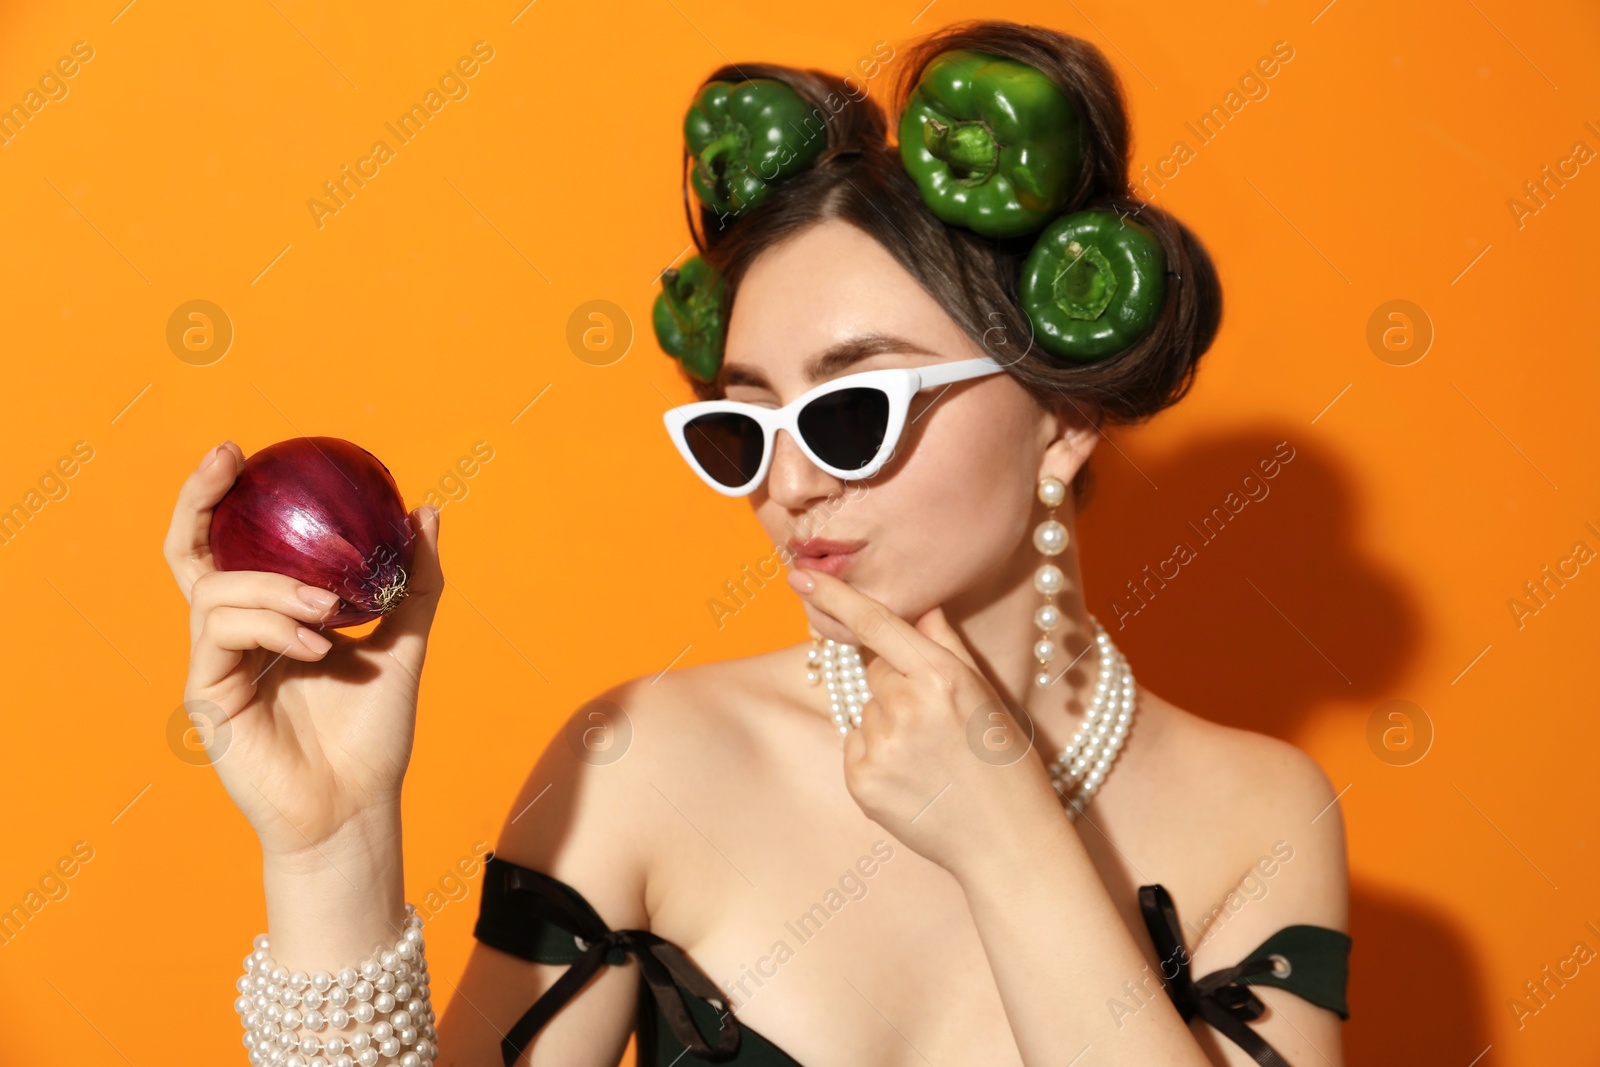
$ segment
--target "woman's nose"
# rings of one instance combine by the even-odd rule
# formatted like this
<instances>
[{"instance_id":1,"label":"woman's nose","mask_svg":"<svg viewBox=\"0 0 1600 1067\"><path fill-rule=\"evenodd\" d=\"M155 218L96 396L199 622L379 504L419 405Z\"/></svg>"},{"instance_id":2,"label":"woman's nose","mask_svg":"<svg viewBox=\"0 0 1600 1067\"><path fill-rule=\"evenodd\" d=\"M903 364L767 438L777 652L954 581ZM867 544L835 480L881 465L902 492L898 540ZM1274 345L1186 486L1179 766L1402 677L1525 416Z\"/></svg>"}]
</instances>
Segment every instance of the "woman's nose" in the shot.
<instances>
[{"instance_id":1,"label":"woman's nose","mask_svg":"<svg viewBox=\"0 0 1600 1067\"><path fill-rule=\"evenodd\" d=\"M768 472L766 488L769 498L779 505L800 511L816 500L825 498L842 490L841 481L813 464L786 430L779 429L775 434L773 444L774 452Z\"/></svg>"}]
</instances>

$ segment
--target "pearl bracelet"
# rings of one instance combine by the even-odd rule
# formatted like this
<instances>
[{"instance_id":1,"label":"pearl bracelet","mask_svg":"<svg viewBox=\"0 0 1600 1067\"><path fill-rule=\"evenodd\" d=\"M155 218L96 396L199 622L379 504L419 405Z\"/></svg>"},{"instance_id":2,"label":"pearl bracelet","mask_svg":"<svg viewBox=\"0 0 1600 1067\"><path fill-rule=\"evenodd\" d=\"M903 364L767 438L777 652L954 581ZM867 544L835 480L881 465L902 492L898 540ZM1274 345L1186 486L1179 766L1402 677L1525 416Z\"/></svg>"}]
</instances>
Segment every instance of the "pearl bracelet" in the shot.
<instances>
[{"instance_id":1,"label":"pearl bracelet","mask_svg":"<svg viewBox=\"0 0 1600 1067\"><path fill-rule=\"evenodd\" d=\"M234 1005L245 1029L243 1039L252 1067L370 1067L397 1064L401 1067L431 1067L438 1050L420 919L413 904L407 903L404 933L392 946L377 943L369 957L332 975L324 970L310 977L301 971L290 972L270 956L268 936L263 933L254 938L254 951L243 959L244 973L235 983L239 995Z\"/></svg>"}]
</instances>

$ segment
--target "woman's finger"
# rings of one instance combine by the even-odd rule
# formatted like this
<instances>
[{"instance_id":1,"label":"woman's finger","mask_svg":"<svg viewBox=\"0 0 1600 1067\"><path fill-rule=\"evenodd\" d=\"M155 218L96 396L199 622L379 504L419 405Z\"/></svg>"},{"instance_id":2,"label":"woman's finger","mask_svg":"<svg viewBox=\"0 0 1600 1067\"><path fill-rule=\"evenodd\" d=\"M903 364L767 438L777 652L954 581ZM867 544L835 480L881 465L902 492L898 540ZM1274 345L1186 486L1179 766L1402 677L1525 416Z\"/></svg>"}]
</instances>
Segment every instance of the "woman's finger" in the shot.
<instances>
[{"instance_id":1,"label":"woman's finger","mask_svg":"<svg viewBox=\"0 0 1600 1067\"><path fill-rule=\"evenodd\" d=\"M917 619L916 628L949 650L975 671L979 671L977 664L961 637L950 624L942 609L942 605L937 605Z\"/></svg>"},{"instance_id":2,"label":"woman's finger","mask_svg":"<svg viewBox=\"0 0 1600 1067\"><path fill-rule=\"evenodd\" d=\"M213 509L231 487L244 458L241 449L230 441L208 453L201 461L207 464L190 473L181 489L163 545L164 556L186 600L190 600L194 582L203 574L216 569L212 559L209 535Z\"/></svg>"},{"instance_id":3,"label":"woman's finger","mask_svg":"<svg viewBox=\"0 0 1600 1067\"><path fill-rule=\"evenodd\" d=\"M846 736L842 747L843 753L843 762L845 767L853 767L864 759L867 754L867 739L862 729L852 729Z\"/></svg>"},{"instance_id":4,"label":"woman's finger","mask_svg":"<svg viewBox=\"0 0 1600 1067\"><path fill-rule=\"evenodd\" d=\"M861 592L846 580L817 571L792 569L789 573L789 582L802 596L850 629L856 636L860 645L870 649L905 675L917 675L933 672L953 680L952 673L959 661L950 651L874 599Z\"/></svg>"},{"instance_id":5,"label":"woman's finger","mask_svg":"<svg viewBox=\"0 0 1600 1067\"><path fill-rule=\"evenodd\" d=\"M256 648L304 661L320 661L333 643L289 616L271 610L224 606L215 609L208 615L191 655L189 689L203 690L219 684L239 663L243 652Z\"/></svg>"},{"instance_id":6,"label":"woman's finger","mask_svg":"<svg viewBox=\"0 0 1600 1067\"><path fill-rule=\"evenodd\" d=\"M864 703L861 710L862 720L860 727L852 730L851 734L860 736L870 749L871 743L884 736L892 736L895 732L895 719L891 706L874 694L872 698Z\"/></svg>"},{"instance_id":7,"label":"woman's finger","mask_svg":"<svg viewBox=\"0 0 1600 1067\"><path fill-rule=\"evenodd\" d=\"M376 633L379 638L393 641L392 652L413 671L420 671L424 657L429 633L445 584L439 557L438 544L440 521L438 508L424 505L411 511L407 518L414 547L412 567L407 580L406 593L397 607L382 620Z\"/></svg>"},{"instance_id":8,"label":"woman's finger","mask_svg":"<svg viewBox=\"0 0 1600 1067\"><path fill-rule=\"evenodd\" d=\"M903 673L881 656L874 656L865 664L864 681L873 697L893 704L904 699L916 700L916 683L911 676Z\"/></svg>"},{"instance_id":9,"label":"woman's finger","mask_svg":"<svg viewBox=\"0 0 1600 1067\"><path fill-rule=\"evenodd\" d=\"M262 571L212 571L200 575L191 586L191 632L196 638L210 613L219 607L265 608L291 616L316 629L339 603L338 595L328 590L307 584L285 575Z\"/></svg>"}]
</instances>

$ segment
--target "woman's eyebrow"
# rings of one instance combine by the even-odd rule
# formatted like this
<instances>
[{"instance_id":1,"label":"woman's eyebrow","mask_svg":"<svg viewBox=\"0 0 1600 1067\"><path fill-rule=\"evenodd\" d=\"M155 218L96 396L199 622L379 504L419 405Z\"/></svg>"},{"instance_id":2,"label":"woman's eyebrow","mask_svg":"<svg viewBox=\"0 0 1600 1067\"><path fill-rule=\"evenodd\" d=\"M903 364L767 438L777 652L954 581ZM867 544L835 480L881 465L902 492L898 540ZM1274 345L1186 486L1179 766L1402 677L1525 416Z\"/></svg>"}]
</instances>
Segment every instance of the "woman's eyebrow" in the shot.
<instances>
[{"instance_id":1,"label":"woman's eyebrow","mask_svg":"<svg viewBox=\"0 0 1600 1067\"><path fill-rule=\"evenodd\" d=\"M846 339L835 344L814 357L806 366L805 377L808 382L815 383L832 377L851 365L875 355L889 353L901 353L936 356L940 354L928 350L916 343L896 335L880 333L869 333ZM738 364L727 364L723 369L722 386L726 388L735 385L745 385L761 388L772 388L766 377L759 369Z\"/></svg>"}]
</instances>

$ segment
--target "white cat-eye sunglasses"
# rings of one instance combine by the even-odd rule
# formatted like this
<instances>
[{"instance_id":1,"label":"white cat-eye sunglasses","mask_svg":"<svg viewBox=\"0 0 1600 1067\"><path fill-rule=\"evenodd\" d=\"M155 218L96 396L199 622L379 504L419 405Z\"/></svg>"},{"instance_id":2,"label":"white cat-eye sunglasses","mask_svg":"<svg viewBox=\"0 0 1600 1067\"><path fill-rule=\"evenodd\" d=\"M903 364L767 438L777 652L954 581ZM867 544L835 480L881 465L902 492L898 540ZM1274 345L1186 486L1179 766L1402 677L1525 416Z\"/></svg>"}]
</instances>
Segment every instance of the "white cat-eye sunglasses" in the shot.
<instances>
[{"instance_id":1,"label":"white cat-eye sunglasses","mask_svg":"<svg viewBox=\"0 0 1600 1067\"><path fill-rule=\"evenodd\" d=\"M890 459L903 429L911 398L925 389L998 373L1005 367L990 356L911 368L889 368L851 374L825 382L780 408L727 400L702 401L672 408L663 413L667 430L684 459L715 490L731 497L749 494L763 481L769 468L776 430L785 429L812 463L840 480L858 480L872 477Z\"/></svg>"}]
</instances>

